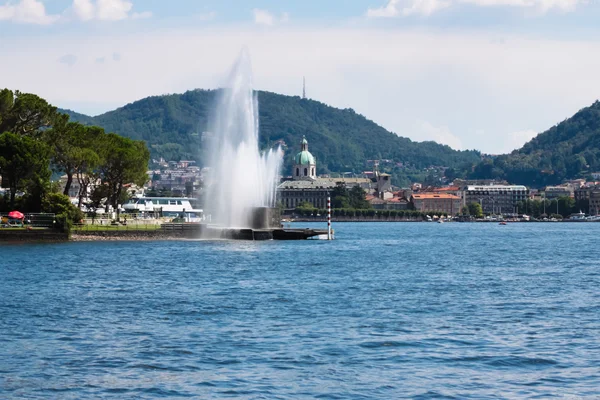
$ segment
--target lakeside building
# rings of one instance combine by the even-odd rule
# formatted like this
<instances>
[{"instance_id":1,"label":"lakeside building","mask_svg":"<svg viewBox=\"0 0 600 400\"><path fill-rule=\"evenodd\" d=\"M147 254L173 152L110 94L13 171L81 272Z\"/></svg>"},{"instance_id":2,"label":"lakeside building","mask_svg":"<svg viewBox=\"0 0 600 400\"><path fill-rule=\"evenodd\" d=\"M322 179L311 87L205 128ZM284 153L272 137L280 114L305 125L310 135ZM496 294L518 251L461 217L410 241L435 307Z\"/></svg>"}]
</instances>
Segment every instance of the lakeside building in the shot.
<instances>
[{"instance_id":1,"label":"lakeside building","mask_svg":"<svg viewBox=\"0 0 600 400\"><path fill-rule=\"evenodd\" d=\"M438 212L442 212L452 216L457 214L461 211L462 205L462 198L452 194L442 193L423 192L412 194L410 201L414 209L418 211L435 213Z\"/></svg>"},{"instance_id":2,"label":"lakeside building","mask_svg":"<svg viewBox=\"0 0 600 400\"><path fill-rule=\"evenodd\" d=\"M465 204L476 203L480 204L484 213L489 214L517 215L517 203L524 201L528 198L529 192L528 188L522 185L497 185L481 186L467 186L464 191L464 200Z\"/></svg>"},{"instance_id":3,"label":"lakeside building","mask_svg":"<svg viewBox=\"0 0 600 400\"><path fill-rule=\"evenodd\" d=\"M411 208L410 202L403 196L401 192L389 192L393 196L390 198L382 199L372 194L367 194L366 199L371 205L375 210L407 210Z\"/></svg>"},{"instance_id":4,"label":"lakeside building","mask_svg":"<svg viewBox=\"0 0 600 400\"><path fill-rule=\"evenodd\" d=\"M464 191L461 187L457 186L447 186L443 187L428 187L419 192L422 193L446 194L457 196L461 199L461 209L465 204ZM406 197L410 199L410 196Z\"/></svg>"},{"instance_id":5,"label":"lakeside building","mask_svg":"<svg viewBox=\"0 0 600 400\"><path fill-rule=\"evenodd\" d=\"M545 199L550 200L556 199L562 197L574 197L575 188L567 183L566 185L552 186L547 186L544 191Z\"/></svg>"}]
</instances>

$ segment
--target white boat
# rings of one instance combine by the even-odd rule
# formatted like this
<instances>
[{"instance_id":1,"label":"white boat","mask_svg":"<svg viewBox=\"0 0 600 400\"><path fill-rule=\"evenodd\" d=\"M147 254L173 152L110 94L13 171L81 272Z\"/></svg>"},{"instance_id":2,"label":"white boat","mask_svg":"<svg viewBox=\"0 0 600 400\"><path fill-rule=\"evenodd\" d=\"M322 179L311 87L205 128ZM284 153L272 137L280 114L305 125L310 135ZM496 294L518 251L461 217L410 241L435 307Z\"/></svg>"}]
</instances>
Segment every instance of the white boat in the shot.
<instances>
[{"instance_id":1,"label":"white boat","mask_svg":"<svg viewBox=\"0 0 600 400\"><path fill-rule=\"evenodd\" d=\"M575 214L571 214L569 218L569 220L574 221L586 221L586 215L580 209L580 212Z\"/></svg>"},{"instance_id":2,"label":"white boat","mask_svg":"<svg viewBox=\"0 0 600 400\"><path fill-rule=\"evenodd\" d=\"M123 205L123 209L127 212L132 213L160 213L164 216L171 217L181 216L181 214L185 213L187 217L196 219L202 217L203 210L199 209L194 209L190 201L196 199L169 197L140 197L138 198L133 198Z\"/></svg>"}]
</instances>

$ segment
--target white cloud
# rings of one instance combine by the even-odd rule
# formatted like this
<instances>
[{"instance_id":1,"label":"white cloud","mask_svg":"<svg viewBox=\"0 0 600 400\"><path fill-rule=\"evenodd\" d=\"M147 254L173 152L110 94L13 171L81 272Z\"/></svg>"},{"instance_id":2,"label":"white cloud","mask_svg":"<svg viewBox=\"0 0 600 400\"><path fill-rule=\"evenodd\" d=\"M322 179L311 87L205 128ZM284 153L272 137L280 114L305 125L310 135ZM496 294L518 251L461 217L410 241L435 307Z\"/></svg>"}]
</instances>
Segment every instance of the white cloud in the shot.
<instances>
[{"instance_id":1,"label":"white cloud","mask_svg":"<svg viewBox=\"0 0 600 400\"><path fill-rule=\"evenodd\" d=\"M380 17L393 17L400 16L421 15L428 16L440 10L450 6L450 1L442 0L407 0L403 1L399 0L388 0L387 4L378 8L369 8L367 11L367 17L375 18Z\"/></svg>"},{"instance_id":2,"label":"white cloud","mask_svg":"<svg viewBox=\"0 0 600 400\"><path fill-rule=\"evenodd\" d=\"M387 5L377 8L373 8L375 9L369 8L367 11L367 17L393 17L398 16L399 12L398 7L400 0L389 0Z\"/></svg>"},{"instance_id":3,"label":"white cloud","mask_svg":"<svg viewBox=\"0 0 600 400\"><path fill-rule=\"evenodd\" d=\"M586 4L589 0L458 0L459 3L470 4L483 7L497 7L504 6L526 8L533 9L543 14L553 9L563 12L570 12L575 10L578 5L582 4Z\"/></svg>"},{"instance_id":4,"label":"white cloud","mask_svg":"<svg viewBox=\"0 0 600 400\"><path fill-rule=\"evenodd\" d=\"M411 4L401 10L404 16L415 15L421 15L428 16L442 9L446 8L450 6L450 2L441 0L412 0Z\"/></svg>"},{"instance_id":5,"label":"white cloud","mask_svg":"<svg viewBox=\"0 0 600 400\"><path fill-rule=\"evenodd\" d=\"M280 17L275 16L274 14L266 10L257 9L253 9L254 21L257 25L272 26L277 23L285 23L289 22L290 18L290 14L286 12L283 12Z\"/></svg>"},{"instance_id":6,"label":"white cloud","mask_svg":"<svg viewBox=\"0 0 600 400\"><path fill-rule=\"evenodd\" d=\"M265 25L270 26L274 24L275 18L273 14L265 10L255 9L253 9L254 19L255 23L261 25Z\"/></svg>"},{"instance_id":7,"label":"white cloud","mask_svg":"<svg viewBox=\"0 0 600 400\"><path fill-rule=\"evenodd\" d=\"M554 9L563 12L570 12L575 10L578 5L585 4L590 0L387 0L386 4L377 8L368 8L366 15L371 18L407 16L416 15L428 16L438 11L456 4L468 4L483 7L501 7L499 6L511 7L530 8L542 14Z\"/></svg>"},{"instance_id":8,"label":"white cloud","mask_svg":"<svg viewBox=\"0 0 600 400\"><path fill-rule=\"evenodd\" d=\"M415 130L417 131L416 138L421 141L434 141L438 143L447 145L456 150L462 150L463 146L462 141L457 136L453 134L447 126L441 126L437 127L426 121L421 121L415 124Z\"/></svg>"},{"instance_id":9,"label":"white cloud","mask_svg":"<svg viewBox=\"0 0 600 400\"><path fill-rule=\"evenodd\" d=\"M47 15L44 4L38 0L21 0L16 3L10 2L4 5L0 5L0 21L13 21L13 22L30 24L47 25L54 23L59 19L59 15Z\"/></svg>"},{"instance_id":10,"label":"white cloud","mask_svg":"<svg viewBox=\"0 0 600 400\"><path fill-rule=\"evenodd\" d=\"M129 15L127 14L132 10L133 5L130 1L124 0L97 0L96 7L96 11L97 19L102 20L109 21L113 21L127 19Z\"/></svg>"},{"instance_id":11,"label":"white cloud","mask_svg":"<svg viewBox=\"0 0 600 400\"><path fill-rule=\"evenodd\" d=\"M80 20L85 21L92 20L95 16L95 6L91 0L73 0L72 9L74 13Z\"/></svg>"},{"instance_id":12,"label":"white cloud","mask_svg":"<svg viewBox=\"0 0 600 400\"><path fill-rule=\"evenodd\" d=\"M132 14L132 19L145 19L152 18L153 14L153 13L149 11L145 11L145 12L138 13L136 12Z\"/></svg>"},{"instance_id":13,"label":"white cloud","mask_svg":"<svg viewBox=\"0 0 600 400\"><path fill-rule=\"evenodd\" d=\"M96 20L103 21L116 21L128 19L143 19L152 17L152 13L149 11L131 13L134 4L128 0L73 0L71 8L72 12L79 20L84 21Z\"/></svg>"}]
</instances>

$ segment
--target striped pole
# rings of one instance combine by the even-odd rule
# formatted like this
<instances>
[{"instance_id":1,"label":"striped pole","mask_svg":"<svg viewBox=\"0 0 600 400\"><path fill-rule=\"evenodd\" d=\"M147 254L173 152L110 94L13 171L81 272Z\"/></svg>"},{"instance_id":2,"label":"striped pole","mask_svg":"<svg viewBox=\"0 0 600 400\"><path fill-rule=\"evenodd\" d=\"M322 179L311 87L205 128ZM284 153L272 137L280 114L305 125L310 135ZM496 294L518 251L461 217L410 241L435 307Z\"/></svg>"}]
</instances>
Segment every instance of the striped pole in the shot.
<instances>
[{"instance_id":1,"label":"striped pole","mask_svg":"<svg viewBox=\"0 0 600 400\"><path fill-rule=\"evenodd\" d=\"M327 225L328 223L327 238L328 240L332 240L331 219L331 200L329 196L327 198Z\"/></svg>"}]
</instances>

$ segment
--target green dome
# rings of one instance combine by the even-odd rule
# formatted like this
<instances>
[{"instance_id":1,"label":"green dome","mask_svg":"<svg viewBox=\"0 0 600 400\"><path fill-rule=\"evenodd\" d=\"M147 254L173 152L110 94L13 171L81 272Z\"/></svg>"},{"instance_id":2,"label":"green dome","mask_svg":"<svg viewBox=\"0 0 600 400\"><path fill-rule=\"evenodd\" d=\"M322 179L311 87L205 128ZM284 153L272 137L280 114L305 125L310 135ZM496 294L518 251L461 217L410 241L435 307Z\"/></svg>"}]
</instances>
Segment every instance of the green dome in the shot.
<instances>
[{"instance_id":1,"label":"green dome","mask_svg":"<svg viewBox=\"0 0 600 400\"><path fill-rule=\"evenodd\" d=\"M300 165L308 165L315 164L315 160L313 155L307 150L306 150L299 152L295 157L295 164Z\"/></svg>"}]
</instances>

